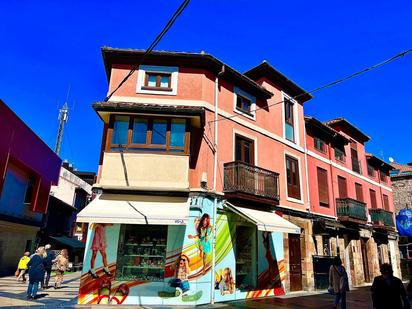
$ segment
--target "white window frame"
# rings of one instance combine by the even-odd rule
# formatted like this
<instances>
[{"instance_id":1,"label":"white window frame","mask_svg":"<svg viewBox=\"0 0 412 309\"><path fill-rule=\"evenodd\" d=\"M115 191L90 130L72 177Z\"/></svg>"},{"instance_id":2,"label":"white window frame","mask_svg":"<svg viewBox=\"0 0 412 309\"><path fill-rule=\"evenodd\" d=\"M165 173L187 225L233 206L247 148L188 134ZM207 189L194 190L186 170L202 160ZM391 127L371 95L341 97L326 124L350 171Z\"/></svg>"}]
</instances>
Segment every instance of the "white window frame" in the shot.
<instances>
[{"instance_id":1,"label":"white window frame","mask_svg":"<svg viewBox=\"0 0 412 309\"><path fill-rule=\"evenodd\" d=\"M178 68L178 67L159 66L145 65L140 65L139 67L137 80L136 93L148 94L169 95L177 95ZM155 73L171 73L171 91L151 90L141 88L145 86L145 80L146 72Z\"/></svg>"},{"instance_id":2,"label":"white window frame","mask_svg":"<svg viewBox=\"0 0 412 309\"><path fill-rule=\"evenodd\" d=\"M256 119L256 97L253 96L244 91L237 87L234 87L233 94L234 92L233 108L234 112L235 112L255 121ZM238 94L250 100L251 102L251 109L250 114L242 111L238 109L236 105L237 101L237 96Z\"/></svg>"},{"instance_id":3,"label":"white window frame","mask_svg":"<svg viewBox=\"0 0 412 309\"><path fill-rule=\"evenodd\" d=\"M284 166L284 173L286 196L287 201L302 204L304 204L303 190L302 183L302 171L301 158L296 156L295 154L285 151L284 152L284 160L283 158ZM299 186L300 192L300 199L293 198L288 196L287 176L286 156L288 156L298 161L299 166L298 170L299 174L299 182L300 188Z\"/></svg>"},{"instance_id":4,"label":"white window frame","mask_svg":"<svg viewBox=\"0 0 412 309\"><path fill-rule=\"evenodd\" d=\"M283 137L286 142L286 143L290 143L298 145L300 145L300 140L298 112L298 102L290 96L285 93L282 90L282 115ZM292 141L286 138L285 119L285 100L288 100L294 103L293 106L293 115L294 123L293 127L294 131L294 141Z\"/></svg>"}]
</instances>

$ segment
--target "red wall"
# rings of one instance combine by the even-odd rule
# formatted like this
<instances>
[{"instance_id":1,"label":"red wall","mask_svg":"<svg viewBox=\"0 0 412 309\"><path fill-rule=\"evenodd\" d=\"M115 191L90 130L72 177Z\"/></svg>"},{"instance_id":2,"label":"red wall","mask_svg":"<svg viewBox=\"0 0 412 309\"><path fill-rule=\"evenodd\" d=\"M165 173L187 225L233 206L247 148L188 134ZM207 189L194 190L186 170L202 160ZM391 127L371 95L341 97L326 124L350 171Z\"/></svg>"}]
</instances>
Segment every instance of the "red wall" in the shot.
<instances>
[{"instance_id":1,"label":"red wall","mask_svg":"<svg viewBox=\"0 0 412 309\"><path fill-rule=\"evenodd\" d=\"M61 159L26 125L4 102L0 100L0 195L9 162L12 162L32 175L36 180L35 192L32 204L33 211L43 213L47 212L47 207L50 189L51 184L57 185L59 177L61 163Z\"/></svg>"}]
</instances>

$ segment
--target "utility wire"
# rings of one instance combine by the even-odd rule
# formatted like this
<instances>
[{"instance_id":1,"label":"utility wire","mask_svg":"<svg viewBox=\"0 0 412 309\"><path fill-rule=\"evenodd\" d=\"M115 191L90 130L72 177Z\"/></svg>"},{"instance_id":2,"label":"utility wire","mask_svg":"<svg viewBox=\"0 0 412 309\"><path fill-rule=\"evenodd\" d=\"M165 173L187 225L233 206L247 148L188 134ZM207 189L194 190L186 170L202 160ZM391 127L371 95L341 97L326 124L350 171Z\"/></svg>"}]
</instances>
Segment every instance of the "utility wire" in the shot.
<instances>
[{"instance_id":1,"label":"utility wire","mask_svg":"<svg viewBox=\"0 0 412 309\"><path fill-rule=\"evenodd\" d=\"M154 40L146 50L138 64L134 66L118 85L105 99L105 101L108 101L113 95L134 73L144 61L145 59L152 51L160 41L163 37L170 29L178 17L182 14L184 10L188 5L190 1L191 0L184 0L177 9L167 23L162 30L156 37Z\"/></svg>"},{"instance_id":2,"label":"utility wire","mask_svg":"<svg viewBox=\"0 0 412 309\"><path fill-rule=\"evenodd\" d=\"M310 91L302 93L291 98L296 99L300 97L308 94L312 94L319 91L330 87L348 80L352 78L372 70L385 65L400 57L404 56L411 52L412 52L412 48L404 51L392 57L381 62L361 70L351 74L347 76L324 85L318 87ZM240 116L240 114L236 114L229 116L221 116L222 118L215 120L208 121L209 125L214 122L220 122L218 121L228 120ZM276 105L281 104L290 99L285 99L275 103L270 104L266 107L263 107L255 109L254 112Z\"/></svg>"}]
</instances>

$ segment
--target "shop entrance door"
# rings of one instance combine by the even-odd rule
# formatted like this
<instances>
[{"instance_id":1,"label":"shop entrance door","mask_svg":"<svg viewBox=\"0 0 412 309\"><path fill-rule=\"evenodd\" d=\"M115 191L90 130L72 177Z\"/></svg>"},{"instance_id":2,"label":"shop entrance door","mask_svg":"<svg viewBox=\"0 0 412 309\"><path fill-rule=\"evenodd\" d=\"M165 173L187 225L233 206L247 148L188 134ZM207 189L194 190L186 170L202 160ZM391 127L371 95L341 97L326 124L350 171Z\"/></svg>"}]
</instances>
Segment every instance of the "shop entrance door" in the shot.
<instances>
[{"instance_id":1,"label":"shop entrance door","mask_svg":"<svg viewBox=\"0 0 412 309\"><path fill-rule=\"evenodd\" d=\"M293 234L289 234L289 263L290 269L289 273L290 277L290 291L298 291L302 290L302 271L301 256L300 235Z\"/></svg>"},{"instance_id":2,"label":"shop entrance door","mask_svg":"<svg viewBox=\"0 0 412 309\"><path fill-rule=\"evenodd\" d=\"M371 282L369 272L368 258L367 254L366 241L363 239L361 239L361 248L362 254L363 266L365 282Z\"/></svg>"}]
</instances>

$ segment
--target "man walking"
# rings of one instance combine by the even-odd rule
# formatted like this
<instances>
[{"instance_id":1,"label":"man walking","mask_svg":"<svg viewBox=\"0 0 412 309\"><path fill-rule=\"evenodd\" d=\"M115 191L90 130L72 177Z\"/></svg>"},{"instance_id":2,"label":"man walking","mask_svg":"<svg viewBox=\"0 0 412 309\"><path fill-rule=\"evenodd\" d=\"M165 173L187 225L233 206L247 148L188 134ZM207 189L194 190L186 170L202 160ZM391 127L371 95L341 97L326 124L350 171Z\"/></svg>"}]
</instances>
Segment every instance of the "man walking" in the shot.
<instances>
[{"instance_id":1,"label":"man walking","mask_svg":"<svg viewBox=\"0 0 412 309\"><path fill-rule=\"evenodd\" d=\"M49 244L48 243L45 247L47 254L45 269L46 274L44 280L42 284L42 288L46 290L49 286L49 282L51 274L52 268L55 258L55 254L53 250L51 250L51 245Z\"/></svg>"},{"instance_id":2,"label":"man walking","mask_svg":"<svg viewBox=\"0 0 412 309\"><path fill-rule=\"evenodd\" d=\"M404 286L401 280L393 275L393 270L390 264L385 263L380 266L380 271L382 275L375 277L371 288L373 305L373 308L378 309L399 309L410 308L407 300L406 293Z\"/></svg>"}]
</instances>

